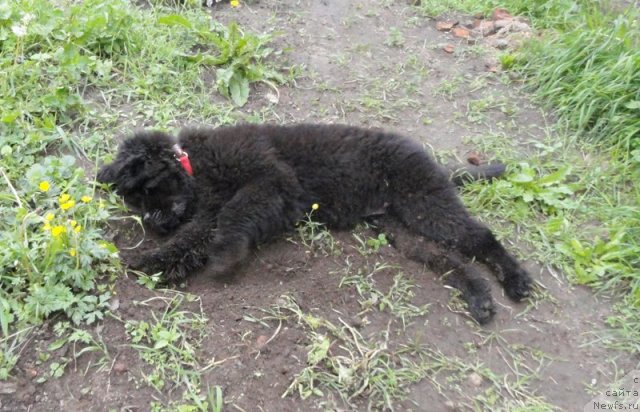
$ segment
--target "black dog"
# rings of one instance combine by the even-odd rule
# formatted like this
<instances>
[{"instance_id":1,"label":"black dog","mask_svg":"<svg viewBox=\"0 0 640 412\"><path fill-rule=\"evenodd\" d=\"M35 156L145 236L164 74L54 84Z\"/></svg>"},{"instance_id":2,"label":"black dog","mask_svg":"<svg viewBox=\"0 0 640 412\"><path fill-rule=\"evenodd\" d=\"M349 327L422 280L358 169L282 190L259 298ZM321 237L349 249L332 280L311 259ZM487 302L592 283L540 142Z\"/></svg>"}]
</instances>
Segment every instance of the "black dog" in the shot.
<instances>
[{"instance_id":1,"label":"black dog","mask_svg":"<svg viewBox=\"0 0 640 412\"><path fill-rule=\"evenodd\" d=\"M424 262L436 271L447 272L446 281L461 291L472 315L481 323L489 321L495 312L488 284L467 262L474 259L486 264L496 275L510 299L519 300L529 295L531 278L495 238L489 229L472 218L462 204L448 172L440 166L418 144L395 134L340 125L243 125L214 129L184 129L176 140L163 132L140 132L123 143L114 162L103 167L98 175L99 182L112 183L128 203L141 210L144 222L161 233L176 232L160 248L124 258L130 266L152 272L163 271L168 280L180 279L206 264L213 273L229 272L247 258L252 247L291 229L316 202L320 208L313 214L318 220L334 228L350 228L367 217L375 216L379 229L393 236L395 245L412 258ZM182 153L188 152L190 163Z\"/></svg>"}]
</instances>

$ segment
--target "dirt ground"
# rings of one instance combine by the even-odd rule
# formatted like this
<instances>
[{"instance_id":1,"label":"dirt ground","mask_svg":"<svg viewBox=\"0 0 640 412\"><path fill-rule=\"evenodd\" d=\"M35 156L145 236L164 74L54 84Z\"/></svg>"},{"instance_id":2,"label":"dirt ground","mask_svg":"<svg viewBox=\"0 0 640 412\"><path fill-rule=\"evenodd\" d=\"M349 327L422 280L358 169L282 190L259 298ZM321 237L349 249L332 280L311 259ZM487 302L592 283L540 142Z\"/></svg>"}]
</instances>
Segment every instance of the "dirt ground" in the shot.
<instances>
[{"instance_id":1,"label":"dirt ground","mask_svg":"<svg viewBox=\"0 0 640 412\"><path fill-rule=\"evenodd\" d=\"M262 247L234 277L212 280L205 271L194 276L179 290L197 298L180 306L206 317L195 352L203 388L219 386L223 392L226 410L280 411L391 409L407 411L486 410L579 410L619 374L638 362L629 355L602 348L597 342L612 303L583 288L571 286L560 274L525 259L525 264L541 287L532 302L515 304L504 297L500 288L493 289L499 311L491 325L480 327L465 314L451 292L431 273L386 245L374 253L366 253L352 232L333 232L331 244L313 248L306 247L298 234ZM292 63L306 68L294 85L279 87L279 95L265 85L256 86L243 112L272 122L340 122L391 129L412 137L442 153L463 158L476 149L467 142L490 133L502 133L515 144L543 137L547 119L502 73L492 73L496 51L481 44L469 44L435 28L436 21L420 15L404 1L295 0L261 0L234 10L219 5L211 11L224 23L234 19L253 32L277 31L277 47L290 49L285 57ZM108 362L100 366L98 353L88 352L69 364L62 378L37 381L50 367L49 362L36 362L38 355L56 339L51 329L56 319L34 334L16 369L20 384L12 397L1 397L0 410L59 411L145 411L154 401L167 405L181 400L180 382L170 382L159 392L144 382L151 369L132 346L124 325L127 320L153 320L152 312L160 317L177 292L146 289L130 274L117 280L112 314L93 332L100 335L109 351ZM349 399L340 398L340 390L318 383L319 394L302 399L297 389L283 398L284 392L306 366L314 332L326 333L332 341L326 356L351 356L363 360L360 370L370 370L369 388L374 386L375 368L366 369L366 360L378 359L387 366L385 380L402 382L398 394L387 404L366 390L348 392ZM366 304L367 292L344 280L360 273L359 282L368 282L384 295L393 286L395 274L402 273L402 281L415 285L404 304L417 309L402 320L400 305ZM373 351L346 344L337 333L326 332L326 324L314 331L309 319L323 319L349 333L359 333ZM121 232L115 239L120 246L131 246L142 234ZM512 250L518 249L518 229L505 241ZM441 50L448 42L456 47L453 54ZM367 228L356 231L362 237L374 236ZM481 110L474 110L476 101L490 102ZM291 308L310 314L302 319ZM455 16L462 22L472 18Z\"/></svg>"}]
</instances>

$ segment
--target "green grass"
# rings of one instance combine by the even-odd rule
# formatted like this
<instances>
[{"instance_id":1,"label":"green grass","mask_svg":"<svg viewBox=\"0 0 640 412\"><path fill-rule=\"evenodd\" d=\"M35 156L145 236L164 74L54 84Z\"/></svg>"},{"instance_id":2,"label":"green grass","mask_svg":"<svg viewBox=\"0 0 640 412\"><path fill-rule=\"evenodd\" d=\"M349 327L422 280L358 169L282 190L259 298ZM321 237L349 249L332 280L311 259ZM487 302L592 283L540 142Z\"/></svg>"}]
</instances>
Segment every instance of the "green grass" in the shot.
<instances>
[{"instance_id":1,"label":"green grass","mask_svg":"<svg viewBox=\"0 0 640 412\"><path fill-rule=\"evenodd\" d=\"M638 27L638 12L632 7L622 11L618 9L611 11L611 5L605 1L597 2L561 0L547 1L507 0L486 0L482 1L450 0L444 1L422 0L417 8L429 16L437 16L453 9L472 13L481 12L487 15L496 7L506 8L514 15L528 17L536 29L542 29L540 39L534 39L513 55L504 55L501 59L503 65L520 71L538 98L558 115L560 122L564 123L577 135L610 145L616 145L629 152L640 147L640 31ZM635 158L640 157L640 152L635 152Z\"/></svg>"},{"instance_id":2,"label":"green grass","mask_svg":"<svg viewBox=\"0 0 640 412\"><path fill-rule=\"evenodd\" d=\"M547 222L544 236L559 253L563 268L576 282L593 286L599 291L609 294L624 294L625 305L617 305L618 313L608 321L617 328L617 346L637 352L638 329L634 328L640 303L640 193L636 183L640 177L640 34L638 28L638 13L634 10L606 12L607 7L585 7L575 16L575 20L554 31L548 31L542 41L535 41L516 54L514 68L521 71L537 98L547 103L557 115L559 123L574 137L569 143L588 154L581 159L567 159L566 166L574 165L573 180L579 180L574 197L578 203L573 213L557 215Z\"/></svg>"},{"instance_id":3,"label":"green grass","mask_svg":"<svg viewBox=\"0 0 640 412\"><path fill-rule=\"evenodd\" d=\"M638 27L638 13L630 11L617 15L609 15L597 10L585 11L578 23L561 31L547 33L543 42L533 42L516 57L515 67L531 80L531 86L540 100L548 103L563 123L579 136L608 145L615 145L627 153L640 148L640 31Z\"/></svg>"},{"instance_id":4,"label":"green grass","mask_svg":"<svg viewBox=\"0 0 640 412\"><path fill-rule=\"evenodd\" d=\"M630 167L628 162L618 159L616 149L604 150L600 146L576 141L575 137L557 134L544 141L531 142L527 145L528 163L512 165L506 177L492 184L474 183L465 187L463 194L467 205L478 215L491 222L499 236L517 241L525 245L523 254L551 268L559 268L572 282L593 286L597 292L612 296L624 296L625 305L617 305L618 313L609 320L623 335L615 346L637 351L637 330L629 326L637 324L634 317L640 305L640 228L639 189L630 183L640 178L640 171ZM513 143L502 134L478 137L475 143L503 159L518 158Z\"/></svg>"},{"instance_id":5,"label":"green grass","mask_svg":"<svg viewBox=\"0 0 640 412\"><path fill-rule=\"evenodd\" d=\"M215 367L217 363L214 359L203 365L199 360L196 353L206 333L205 328L207 321L200 304L199 310L188 309L183 306L200 302L198 297L173 291L166 291L165 296L157 296L140 302L134 301L134 305L142 309L149 308L150 320L127 320L124 324L131 347L137 351L141 359L150 369L147 373L141 369L140 373L145 383L157 390L165 403L153 402L150 408L155 411L172 410L221 410L222 394L219 387L205 394L201 393L203 373ZM152 310L159 300L165 307L164 311ZM182 401L174 401L173 392L182 397Z\"/></svg>"},{"instance_id":6,"label":"green grass","mask_svg":"<svg viewBox=\"0 0 640 412\"><path fill-rule=\"evenodd\" d=\"M505 8L513 15L526 17L534 21L536 27L544 28L551 27L562 27L573 19L582 5L589 5L593 2L586 0L555 0L549 1L539 0L426 0L421 0L416 7L421 13L430 17L436 17L456 11L460 11L471 14L481 13L488 16L496 8Z\"/></svg>"},{"instance_id":7,"label":"green grass","mask_svg":"<svg viewBox=\"0 0 640 412\"><path fill-rule=\"evenodd\" d=\"M334 311L338 316L337 321L330 321L321 309L302 310L294 298L288 295L281 296L271 308L257 309L256 315L245 315L245 319L266 326L277 322L276 336L283 326L304 330L307 355L306 364L295 376L282 396L287 397L296 395L303 399L317 400L317 405L334 410L342 409L393 410L403 407L412 384L426 379L453 409L470 410L529 410L552 411L557 409L540 396L535 395L529 386L539 378L539 374L549 361L548 356L538 350L520 345L511 345L496 332L477 332L483 341L478 346L488 345L497 346L509 371L505 373L496 372L475 356L473 361L454 355L449 348L445 350L421 342L421 333L412 337L403 323L411 317L424 314L426 307L419 308L412 305L412 284L400 275L396 276L394 283L386 293L377 288L371 276L389 266L381 265L373 268L372 273L366 276L348 274L341 280L341 286L354 288L361 298L360 304L364 311L357 316L370 315L375 317L375 312L387 311L402 324L398 330L389 320L386 328L373 333L355 327L343 320L340 312ZM476 343L469 342L468 349L476 351ZM477 382L470 387L468 382L471 377Z\"/></svg>"},{"instance_id":8,"label":"green grass","mask_svg":"<svg viewBox=\"0 0 640 412\"><path fill-rule=\"evenodd\" d=\"M303 311L292 296L284 295L278 299L278 303L269 309L259 309L264 316L255 319L262 323L275 320L296 325L305 331L309 343L307 347L307 366L298 372L282 397L298 394L303 400L312 397L327 397L330 404L336 403L328 393L336 394L346 406L353 407L366 403L369 409L393 409L394 402L405 398L408 389L408 385L421 379L420 371L408 357L397 357L388 342L388 331L385 339L375 341L365 338L358 330L341 319L338 325L319 315Z\"/></svg>"},{"instance_id":9,"label":"green grass","mask_svg":"<svg viewBox=\"0 0 640 412\"><path fill-rule=\"evenodd\" d=\"M633 7L623 10L606 2L567 1L486 0L478 2L462 0L435 1L424 0L416 7L425 14L435 16L453 10L489 13L494 7L504 7L514 15L526 16L540 33L516 51L500 56L504 68L518 72L526 87L558 120L548 141L528 143L528 163L513 165L507 178L491 185L475 184L466 188L466 199L470 207L494 223L504 235L516 226L520 239L530 244L531 255L540 262L560 268L574 282L593 286L597 292L622 297L624 303L616 306L616 314L608 320L615 328L614 337L601 335L598 339L612 346L638 352L637 316L640 308L640 191L636 183L640 177L640 36L638 12ZM494 135L476 141L506 160L522 158L506 136ZM469 116L483 113L479 107L470 107ZM513 225L501 224L505 219Z\"/></svg>"},{"instance_id":10,"label":"green grass","mask_svg":"<svg viewBox=\"0 0 640 412\"><path fill-rule=\"evenodd\" d=\"M479 359L471 362L450 353L416 342L403 348L402 353L412 353L418 357L414 367L422 375L428 377L440 395L449 400L447 403L451 409L493 411L555 411L559 409L549 403L541 396L535 395L528 386L537 379L538 373L547 361L544 354L535 354L532 359L526 359L529 348L515 348L510 346L499 337L493 337L502 350L508 355L503 358L512 373L506 374L496 373ZM535 368L524 365L526 361L532 361L537 364ZM470 380L476 381L470 385Z\"/></svg>"},{"instance_id":11,"label":"green grass","mask_svg":"<svg viewBox=\"0 0 640 412\"><path fill-rule=\"evenodd\" d=\"M343 252L339 241L335 239L324 223L316 221L314 217L315 212L321 207L317 204L313 204L308 212L305 219L297 223L296 227L297 237L304 246L315 255L318 254L325 256L339 256ZM295 239L290 239L291 242L295 243Z\"/></svg>"},{"instance_id":12,"label":"green grass","mask_svg":"<svg viewBox=\"0 0 640 412\"><path fill-rule=\"evenodd\" d=\"M416 286L412 279L407 278L402 272L398 272L393 278L393 284L386 293L377 288L374 276L377 273L386 269L397 269L384 264L380 264L376 263L372 269L360 268L357 274L350 273L351 268L348 266L345 268L346 276L341 279L340 287L354 287L359 297L358 302L361 308L357 316L361 316L372 310L377 310L381 312L386 310L400 320L404 329L412 318L425 315L428 311L429 304L417 306L411 303L415 294L413 290Z\"/></svg>"},{"instance_id":13,"label":"green grass","mask_svg":"<svg viewBox=\"0 0 640 412\"><path fill-rule=\"evenodd\" d=\"M104 227L113 211L122 209L115 195L97 194L94 179L96 165L108 160L105 152L115 143L114 136L140 125L140 120L160 128L175 127L175 121L217 124L234 122L233 109L247 102L251 83L262 82L274 88L286 79L267 58L277 52L269 47L271 36L250 34L234 23L224 26L215 21L201 7L166 8L164 1L143 9L125 0L100 0L51 2L43 0L0 1L0 145L2 194L0 198L0 328L0 379L6 378L17 361L20 345L32 327L53 313L62 312L76 325L87 324L102 319L111 294L111 282L121 271L116 247L105 239Z\"/></svg>"}]
</instances>

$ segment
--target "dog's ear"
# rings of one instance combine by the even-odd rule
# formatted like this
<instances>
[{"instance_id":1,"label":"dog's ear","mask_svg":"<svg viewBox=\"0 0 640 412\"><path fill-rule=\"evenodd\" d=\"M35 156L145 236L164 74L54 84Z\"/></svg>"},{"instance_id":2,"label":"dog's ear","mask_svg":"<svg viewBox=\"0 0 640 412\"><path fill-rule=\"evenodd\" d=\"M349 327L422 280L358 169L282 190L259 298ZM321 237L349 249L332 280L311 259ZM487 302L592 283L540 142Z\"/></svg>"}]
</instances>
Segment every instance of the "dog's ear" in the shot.
<instances>
[{"instance_id":1,"label":"dog's ear","mask_svg":"<svg viewBox=\"0 0 640 412\"><path fill-rule=\"evenodd\" d=\"M116 177L120 168L119 168L115 162L110 164L103 166L99 171L96 178L99 183L105 183L110 184L116 182Z\"/></svg>"},{"instance_id":2,"label":"dog's ear","mask_svg":"<svg viewBox=\"0 0 640 412\"><path fill-rule=\"evenodd\" d=\"M174 143L172 137L165 133L156 131L141 131L123 142L120 146L116 158L113 162L102 167L97 174L97 180L102 183L108 183L115 184L117 190L122 194L138 190L147 180L154 179L165 163L163 159L173 159L173 151L171 147Z\"/></svg>"},{"instance_id":3,"label":"dog's ear","mask_svg":"<svg viewBox=\"0 0 640 412\"><path fill-rule=\"evenodd\" d=\"M146 177L143 172L146 160L144 156L124 152L119 154L113 163L103 166L97 174L97 180L101 183L115 184L119 191L126 191L135 189Z\"/></svg>"},{"instance_id":4,"label":"dog's ear","mask_svg":"<svg viewBox=\"0 0 640 412\"><path fill-rule=\"evenodd\" d=\"M103 183L111 183L111 184L120 182L124 178L130 178L136 176L144 164L144 160L139 156L133 156L128 154L124 156L119 155L115 161L101 168L97 175L98 182Z\"/></svg>"}]
</instances>

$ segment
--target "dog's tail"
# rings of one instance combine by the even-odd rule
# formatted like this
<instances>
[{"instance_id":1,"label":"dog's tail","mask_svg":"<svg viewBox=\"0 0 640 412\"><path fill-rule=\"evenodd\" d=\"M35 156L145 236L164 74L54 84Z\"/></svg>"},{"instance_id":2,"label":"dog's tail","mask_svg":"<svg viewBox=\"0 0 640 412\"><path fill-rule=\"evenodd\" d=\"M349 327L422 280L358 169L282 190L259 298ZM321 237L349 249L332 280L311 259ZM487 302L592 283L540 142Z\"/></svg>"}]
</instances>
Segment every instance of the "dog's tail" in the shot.
<instances>
[{"instance_id":1,"label":"dog's tail","mask_svg":"<svg viewBox=\"0 0 640 412\"><path fill-rule=\"evenodd\" d=\"M450 180L457 186L462 186L467 183L479 180L490 180L499 177L505 173L506 167L503 163L495 162L476 166L471 164L467 165L446 166L450 173Z\"/></svg>"}]
</instances>

